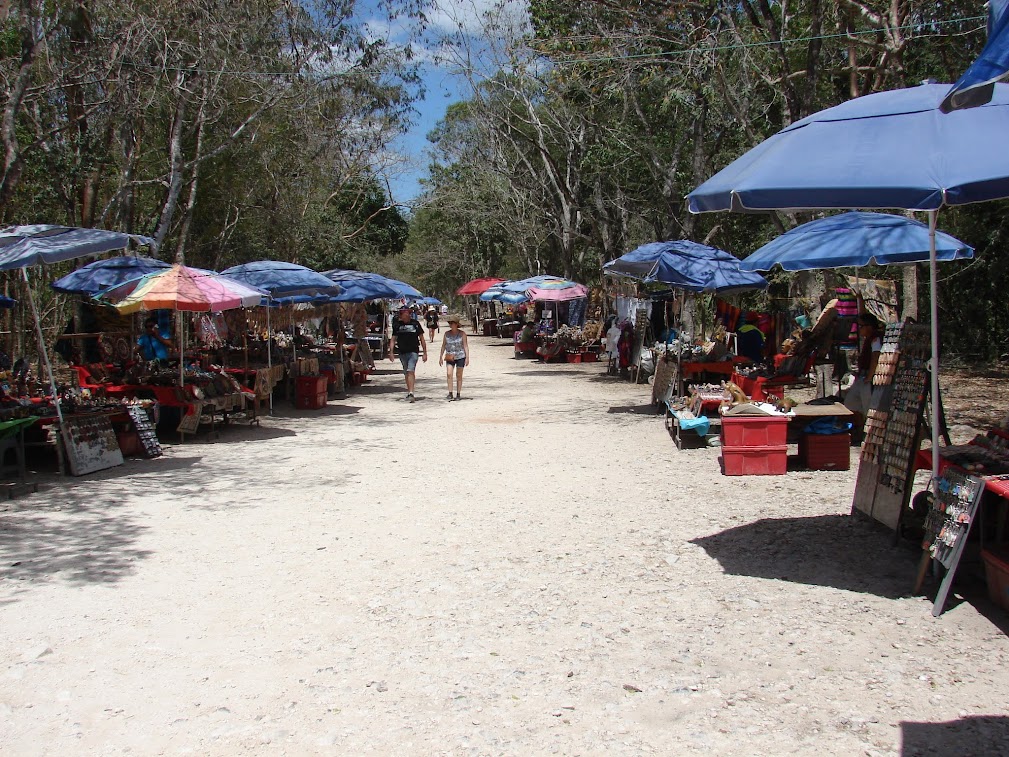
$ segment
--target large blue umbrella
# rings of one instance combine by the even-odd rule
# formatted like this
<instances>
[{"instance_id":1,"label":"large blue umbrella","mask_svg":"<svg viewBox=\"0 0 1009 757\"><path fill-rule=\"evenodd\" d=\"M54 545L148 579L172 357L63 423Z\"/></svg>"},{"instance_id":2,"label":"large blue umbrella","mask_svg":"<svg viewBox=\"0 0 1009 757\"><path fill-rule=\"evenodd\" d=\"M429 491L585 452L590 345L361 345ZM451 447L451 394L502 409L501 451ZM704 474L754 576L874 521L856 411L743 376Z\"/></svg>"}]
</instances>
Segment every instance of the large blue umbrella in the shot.
<instances>
[{"instance_id":1,"label":"large blue umbrella","mask_svg":"<svg viewBox=\"0 0 1009 757\"><path fill-rule=\"evenodd\" d=\"M55 291L71 294L81 294L90 296L162 269L168 268L172 265L164 261L146 257L127 255L100 260L87 264L50 284Z\"/></svg>"},{"instance_id":2,"label":"large blue umbrella","mask_svg":"<svg viewBox=\"0 0 1009 757\"><path fill-rule=\"evenodd\" d=\"M373 273L346 269L332 269L322 274L340 286L341 292L333 298L333 301L348 302L360 302L379 299L397 299L421 297L421 293L406 283Z\"/></svg>"},{"instance_id":3,"label":"large blue umbrella","mask_svg":"<svg viewBox=\"0 0 1009 757\"><path fill-rule=\"evenodd\" d=\"M324 275L302 265L281 261L264 260L234 266L222 271L222 274L248 285L269 292L272 297L281 298L299 296L336 295L341 291L339 285Z\"/></svg>"},{"instance_id":4,"label":"large blue umbrella","mask_svg":"<svg viewBox=\"0 0 1009 757\"><path fill-rule=\"evenodd\" d=\"M132 241L147 245L154 245L154 240L148 237L92 228L82 228L40 224L34 225L8 227L0 231L0 270L11 270L34 265L49 264L84 257L98 255L115 250L126 249Z\"/></svg>"},{"instance_id":5,"label":"large blue umbrella","mask_svg":"<svg viewBox=\"0 0 1009 757\"><path fill-rule=\"evenodd\" d=\"M661 282L676 288L696 293L707 292L728 293L766 289L769 283L759 274L741 270L739 259L722 250L688 240L647 243L604 265L603 269L605 273L633 278L646 282Z\"/></svg>"},{"instance_id":6,"label":"large blue umbrella","mask_svg":"<svg viewBox=\"0 0 1009 757\"><path fill-rule=\"evenodd\" d=\"M872 264L883 265L928 262L930 253L929 227L919 221L902 216L869 212L853 211L812 221L794 228L761 247L741 262L741 268L747 271L768 271L776 264L789 271L844 267L860 267ZM973 257L974 249L946 233L936 231L936 260L948 261Z\"/></svg>"},{"instance_id":7,"label":"large blue umbrella","mask_svg":"<svg viewBox=\"0 0 1009 757\"><path fill-rule=\"evenodd\" d=\"M1009 131L1009 85L995 84L990 104L943 114L939 108L949 85L929 84L868 95L819 112L797 122L756 146L687 195L690 211L873 208L895 208L929 211L932 352L931 397L938 397L938 329L935 231L937 210L943 206L1009 198L1009 151L995 148ZM934 479L938 480L938 402L933 402L932 437Z\"/></svg>"},{"instance_id":8,"label":"large blue umbrella","mask_svg":"<svg viewBox=\"0 0 1009 757\"><path fill-rule=\"evenodd\" d=\"M968 68L947 93L941 105L943 112L976 107L988 103L992 97L994 83L1006 77L1009 71L1009 2L1005 0L988 0L988 36L987 41L979 56Z\"/></svg>"}]
</instances>

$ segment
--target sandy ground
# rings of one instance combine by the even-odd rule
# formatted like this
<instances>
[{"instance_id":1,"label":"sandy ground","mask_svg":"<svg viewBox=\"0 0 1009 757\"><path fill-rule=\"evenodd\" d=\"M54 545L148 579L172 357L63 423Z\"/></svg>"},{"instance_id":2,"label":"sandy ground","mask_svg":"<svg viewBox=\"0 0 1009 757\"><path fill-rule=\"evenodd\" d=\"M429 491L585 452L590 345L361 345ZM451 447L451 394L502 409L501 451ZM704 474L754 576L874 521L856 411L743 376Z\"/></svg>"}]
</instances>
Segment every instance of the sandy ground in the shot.
<instances>
[{"instance_id":1,"label":"sandy ground","mask_svg":"<svg viewBox=\"0 0 1009 757\"><path fill-rule=\"evenodd\" d=\"M40 494L13 501L0 512L0 750L5 754L385 755L682 754L724 755L1009 754L1009 646L1006 614L971 592L936 620L927 597L910 596L918 553L849 513L855 470L741 478L720 476L717 449L677 450L648 404L649 388L606 377L601 365L545 365L513 359L507 342L476 338L463 402L446 403L443 375L434 361L419 368L418 402L410 406L390 364L348 398L315 412L287 411L255 428L228 427L217 441L168 446L165 457L74 480L45 476Z\"/></svg>"}]
</instances>

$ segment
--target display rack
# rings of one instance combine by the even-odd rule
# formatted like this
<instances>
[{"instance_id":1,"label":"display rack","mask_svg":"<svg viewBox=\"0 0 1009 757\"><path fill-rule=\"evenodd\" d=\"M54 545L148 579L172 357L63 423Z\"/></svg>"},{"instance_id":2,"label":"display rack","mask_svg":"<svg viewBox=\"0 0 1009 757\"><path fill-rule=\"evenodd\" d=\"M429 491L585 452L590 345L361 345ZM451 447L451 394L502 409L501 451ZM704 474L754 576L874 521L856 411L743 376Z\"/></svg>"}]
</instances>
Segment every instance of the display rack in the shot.
<instances>
[{"instance_id":1,"label":"display rack","mask_svg":"<svg viewBox=\"0 0 1009 757\"><path fill-rule=\"evenodd\" d=\"M156 434L156 429L147 412L144 408L138 405L128 405L127 411L144 451L145 457L150 458L161 456L163 452Z\"/></svg>"},{"instance_id":2,"label":"display rack","mask_svg":"<svg viewBox=\"0 0 1009 757\"><path fill-rule=\"evenodd\" d=\"M865 434L851 511L860 511L896 531L902 514L909 500L915 469L915 459L921 440L929 393L930 332L927 326L906 322L887 325L875 373L872 379L873 391L865 426Z\"/></svg>"},{"instance_id":3,"label":"display rack","mask_svg":"<svg viewBox=\"0 0 1009 757\"><path fill-rule=\"evenodd\" d=\"M929 564L933 562L940 564L946 570L935 599L932 614L938 617L944 608L968 535L976 517L985 486L983 479L947 469L945 473L937 479L930 495L930 508L924 524L923 552L913 593L918 593L921 589Z\"/></svg>"}]
</instances>

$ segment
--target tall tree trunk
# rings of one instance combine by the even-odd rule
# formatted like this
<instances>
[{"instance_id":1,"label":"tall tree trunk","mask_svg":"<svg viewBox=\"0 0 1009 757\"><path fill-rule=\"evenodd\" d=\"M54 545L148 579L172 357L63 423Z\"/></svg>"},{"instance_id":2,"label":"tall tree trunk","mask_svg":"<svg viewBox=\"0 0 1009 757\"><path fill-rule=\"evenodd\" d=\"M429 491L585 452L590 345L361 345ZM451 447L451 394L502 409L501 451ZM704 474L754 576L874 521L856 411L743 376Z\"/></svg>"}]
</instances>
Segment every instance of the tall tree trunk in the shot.
<instances>
[{"instance_id":1,"label":"tall tree trunk","mask_svg":"<svg viewBox=\"0 0 1009 757\"><path fill-rule=\"evenodd\" d=\"M170 172L169 176L168 189L157 227L154 234L154 238L158 247L162 247L163 243L169 232L182 188L183 176L182 135L185 126L186 100L182 84L183 75L181 71L176 77L176 90L178 97L175 115L170 136L169 153Z\"/></svg>"},{"instance_id":2,"label":"tall tree trunk","mask_svg":"<svg viewBox=\"0 0 1009 757\"><path fill-rule=\"evenodd\" d=\"M21 62L17 73L7 93L0 133L3 145L3 163L0 175L0 208L5 208L13 196L24 167L16 130L18 117L32 73L33 66L40 42L36 37L30 20L22 30Z\"/></svg>"}]
</instances>

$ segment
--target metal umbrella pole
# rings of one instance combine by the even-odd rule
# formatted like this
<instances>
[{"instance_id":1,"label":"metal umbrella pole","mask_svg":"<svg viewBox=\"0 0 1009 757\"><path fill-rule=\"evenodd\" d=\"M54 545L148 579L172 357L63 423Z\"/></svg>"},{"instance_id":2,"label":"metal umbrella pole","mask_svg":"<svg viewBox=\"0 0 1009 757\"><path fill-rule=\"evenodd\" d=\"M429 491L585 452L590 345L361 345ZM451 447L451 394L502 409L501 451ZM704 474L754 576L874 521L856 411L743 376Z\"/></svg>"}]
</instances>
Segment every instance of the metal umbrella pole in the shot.
<instances>
[{"instance_id":1,"label":"metal umbrella pole","mask_svg":"<svg viewBox=\"0 0 1009 757\"><path fill-rule=\"evenodd\" d=\"M21 268L28 299L33 316L37 341L46 369L59 423L62 427L64 419L54 377L53 371L44 340L39 313L31 291L27 268Z\"/></svg>"},{"instance_id":2,"label":"metal umbrella pole","mask_svg":"<svg viewBox=\"0 0 1009 757\"><path fill-rule=\"evenodd\" d=\"M42 323L38 316L38 309L35 305L35 298L31 296L31 287L28 278L28 270L25 266L21 271L21 276L24 280L24 289L28 297L28 304L31 308L31 316L35 322L35 337L38 341L38 351L42 353L42 359L45 363L45 371L48 375L49 381L49 389L52 393L52 403L57 409L57 419L60 423L60 432L57 438L62 438L64 434L69 433L64 423L63 409L60 405L60 395L57 391L57 381L52 373L52 364L49 360L49 354L45 347L45 338L42 334ZM57 453L57 460L60 465L60 475L65 474L63 455L58 446Z\"/></svg>"},{"instance_id":3,"label":"metal umbrella pole","mask_svg":"<svg viewBox=\"0 0 1009 757\"><path fill-rule=\"evenodd\" d=\"M932 420L931 424L932 464L932 478L935 493L938 497L939 452L939 385L938 370L939 366L938 343L939 333L938 324L936 232L937 210L928 211L929 223L930 257L929 265L930 283L931 352L931 392Z\"/></svg>"},{"instance_id":4,"label":"metal umbrella pole","mask_svg":"<svg viewBox=\"0 0 1009 757\"><path fill-rule=\"evenodd\" d=\"M270 384L269 399L269 407L270 415L273 415L273 397L272 374L272 352L271 345L272 341L271 322L271 307L268 301L267 308L267 345L268 361L269 375L268 380Z\"/></svg>"}]
</instances>

